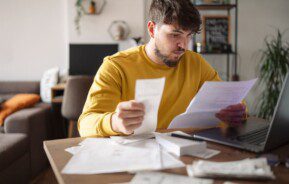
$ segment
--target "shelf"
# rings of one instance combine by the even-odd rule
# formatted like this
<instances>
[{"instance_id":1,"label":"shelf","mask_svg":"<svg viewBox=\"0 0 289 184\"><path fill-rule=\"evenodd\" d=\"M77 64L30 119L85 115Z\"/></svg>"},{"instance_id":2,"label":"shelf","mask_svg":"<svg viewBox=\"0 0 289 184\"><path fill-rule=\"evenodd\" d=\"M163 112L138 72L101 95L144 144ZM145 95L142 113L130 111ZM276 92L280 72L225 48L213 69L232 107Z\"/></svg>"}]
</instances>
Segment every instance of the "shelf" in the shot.
<instances>
[{"instance_id":1,"label":"shelf","mask_svg":"<svg viewBox=\"0 0 289 184\"><path fill-rule=\"evenodd\" d=\"M200 54L214 55L225 55L230 54L234 55L237 53L233 52L201 52Z\"/></svg>"},{"instance_id":2,"label":"shelf","mask_svg":"<svg viewBox=\"0 0 289 184\"><path fill-rule=\"evenodd\" d=\"M236 6L235 4L219 4L221 5L215 4L214 5L208 4L207 5L205 4L203 5L195 5L195 7L199 10L230 10L237 7Z\"/></svg>"}]
</instances>

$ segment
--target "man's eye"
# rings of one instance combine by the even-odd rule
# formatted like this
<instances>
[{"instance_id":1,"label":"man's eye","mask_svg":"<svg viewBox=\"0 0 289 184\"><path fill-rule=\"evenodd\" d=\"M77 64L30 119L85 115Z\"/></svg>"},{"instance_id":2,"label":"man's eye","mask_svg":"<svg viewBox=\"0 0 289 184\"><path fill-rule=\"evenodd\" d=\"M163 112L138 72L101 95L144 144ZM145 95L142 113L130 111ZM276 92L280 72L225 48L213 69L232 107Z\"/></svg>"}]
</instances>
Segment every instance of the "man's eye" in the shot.
<instances>
[{"instance_id":1,"label":"man's eye","mask_svg":"<svg viewBox=\"0 0 289 184\"><path fill-rule=\"evenodd\" d=\"M180 36L176 34L172 34L173 37L178 37Z\"/></svg>"}]
</instances>

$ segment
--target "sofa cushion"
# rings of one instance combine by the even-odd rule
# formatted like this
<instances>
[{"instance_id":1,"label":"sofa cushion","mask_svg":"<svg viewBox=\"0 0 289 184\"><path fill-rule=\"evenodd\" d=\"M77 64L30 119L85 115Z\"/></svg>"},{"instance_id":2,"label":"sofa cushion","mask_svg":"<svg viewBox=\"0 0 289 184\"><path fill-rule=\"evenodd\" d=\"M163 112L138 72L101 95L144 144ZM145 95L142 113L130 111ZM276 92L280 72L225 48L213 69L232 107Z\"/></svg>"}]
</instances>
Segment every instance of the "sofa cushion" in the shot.
<instances>
[{"instance_id":1,"label":"sofa cushion","mask_svg":"<svg viewBox=\"0 0 289 184\"><path fill-rule=\"evenodd\" d=\"M17 94L9 93L11 94L0 94L0 99L4 100L5 101L11 98Z\"/></svg>"},{"instance_id":2,"label":"sofa cushion","mask_svg":"<svg viewBox=\"0 0 289 184\"><path fill-rule=\"evenodd\" d=\"M18 159L27 152L28 152L28 139L26 135L24 134L6 134L0 133L0 171L4 169L9 166L12 162Z\"/></svg>"},{"instance_id":3,"label":"sofa cushion","mask_svg":"<svg viewBox=\"0 0 289 184\"><path fill-rule=\"evenodd\" d=\"M11 94L26 93L30 93L39 94L40 92L40 83L37 81L0 81L0 94Z\"/></svg>"},{"instance_id":4,"label":"sofa cushion","mask_svg":"<svg viewBox=\"0 0 289 184\"><path fill-rule=\"evenodd\" d=\"M4 127L2 126L0 126L0 133L4 133Z\"/></svg>"},{"instance_id":5,"label":"sofa cushion","mask_svg":"<svg viewBox=\"0 0 289 184\"><path fill-rule=\"evenodd\" d=\"M4 121L6 117L15 112L19 110L24 108L33 106L34 105L40 100L40 96L36 94L18 94L13 97L5 102L4 103L0 112L0 126L4 124Z\"/></svg>"}]
</instances>

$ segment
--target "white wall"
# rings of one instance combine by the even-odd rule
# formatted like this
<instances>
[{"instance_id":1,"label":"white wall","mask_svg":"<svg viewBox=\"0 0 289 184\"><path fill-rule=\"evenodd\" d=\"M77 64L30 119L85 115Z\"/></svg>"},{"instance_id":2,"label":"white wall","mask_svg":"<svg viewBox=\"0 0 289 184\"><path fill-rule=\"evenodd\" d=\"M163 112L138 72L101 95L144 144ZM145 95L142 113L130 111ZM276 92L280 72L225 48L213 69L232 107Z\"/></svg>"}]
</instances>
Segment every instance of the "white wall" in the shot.
<instances>
[{"instance_id":1,"label":"white wall","mask_svg":"<svg viewBox=\"0 0 289 184\"><path fill-rule=\"evenodd\" d=\"M0 3L0 80L39 80L46 69L56 66L64 68L67 59L66 48L66 26L65 15L66 6L65 1L55 0L42 1L36 0L1 0Z\"/></svg>"},{"instance_id":2,"label":"white wall","mask_svg":"<svg viewBox=\"0 0 289 184\"><path fill-rule=\"evenodd\" d=\"M0 0L0 80L6 80L10 81L19 80L40 80L44 71L52 67L57 66L62 70L67 70L68 66L68 47L69 43L115 43L108 34L107 30L111 22L115 20L123 20L127 22L130 27L132 37L144 36L144 0L107 0L107 4L101 15L85 16L81 18L81 35L78 35L74 26L74 20L76 12L74 5L76 0L21 0Z\"/></svg>"},{"instance_id":3,"label":"white wall","mask_svg":"<svg viewBox=\"0 0 289 184\"><path fill-rule=\"evenodd\" d=\"M113 41L108 32L108 29L111 23L115 20L121 20L126 21L131 31L130 37L143 37L144 33L144 0L107 0L107 3L100 15L86 15L82 17L80 22L81 30L80 36L75 29L74 20L76 13L74 6L76 0L68 0L68 13L69 35L69 42L72 43L117 43Z\"/></svg>"}]
</instances>

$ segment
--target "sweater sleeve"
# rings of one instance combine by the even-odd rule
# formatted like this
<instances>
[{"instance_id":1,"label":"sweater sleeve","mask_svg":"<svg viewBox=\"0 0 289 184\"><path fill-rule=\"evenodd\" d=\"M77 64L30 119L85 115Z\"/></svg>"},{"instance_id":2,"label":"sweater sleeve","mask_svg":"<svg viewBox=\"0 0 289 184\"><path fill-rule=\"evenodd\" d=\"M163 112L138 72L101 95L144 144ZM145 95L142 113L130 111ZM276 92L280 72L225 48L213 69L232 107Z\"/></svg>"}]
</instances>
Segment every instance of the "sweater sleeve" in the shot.
<instances>
[{"instance_id":1,"label":"sweater sleeve","mask_svg":"<svg viewBox=\"0 0 289 184\"><path fill-rule=\"evenodd\" d=\"M92 85L90 89L84 106L83 111L78 121L78 128L79 132L82 137L95 136L104 136L119 135L119 133L113 131L111 124L111 118L115 111L116 106L120 102L121 94L121 76L119 71L115 65L107 57L99 69L95 77Z\"/></svg>"}]
</instances>

